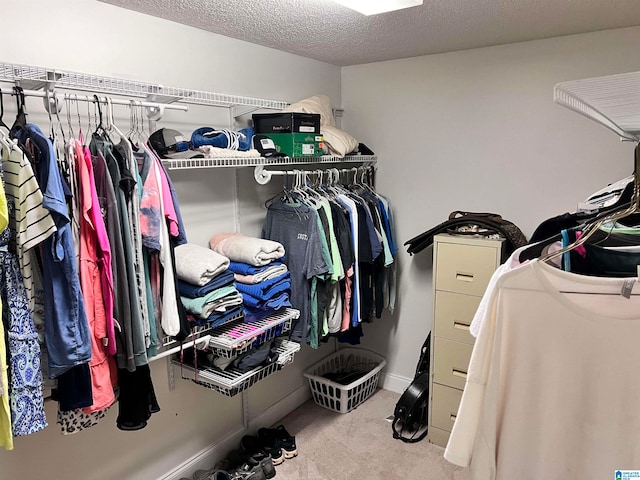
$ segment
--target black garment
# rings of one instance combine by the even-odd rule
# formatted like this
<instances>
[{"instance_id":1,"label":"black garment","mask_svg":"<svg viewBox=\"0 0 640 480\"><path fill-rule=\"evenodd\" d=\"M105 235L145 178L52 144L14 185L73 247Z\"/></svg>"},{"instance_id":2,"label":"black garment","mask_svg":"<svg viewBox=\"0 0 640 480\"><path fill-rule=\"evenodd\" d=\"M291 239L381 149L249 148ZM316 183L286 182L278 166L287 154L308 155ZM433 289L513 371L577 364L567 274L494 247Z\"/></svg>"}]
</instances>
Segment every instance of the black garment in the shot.
<instances>
[{"instance_id":1,"label":"black garment","mask_svg":"<svg viewBox=\"0 0 640 480\"><path fill-rule=\"evenodd\" d=\"M322 338L322 327L323 321L327 316L328 300L330 280L321 280L319 277L316 281L317 315L318 338ZM329 251L331 250L330 235L330 227L327 216L323 208L319 208L317 212L319 216Z\"/></svg>"},{"instance_id":2,"label":"black garment","mask_svg":"<svg viewBox=\"0 0 640 480\"><path fill-rule=\"evenodd\" d=\"M90 369L88 362L73 367L57 377L57 388L52 391L52 399L59 401L59 410L66 411L89 407L93 404L92 387Z\"/></svg>"},{"instance_id":3,"label":"black garment","mask_svg":"<svg viewBox=\"0 0 640 480\"><path fill-rule=\"evenodd\" d=\"M367 214L363 206L357 201L355 201L358 215L358 246L359 250L358 255L359 260L358 264L360 277L359 280L360 306L360 316L363 322L367 320L373 308L374 301L373 284L374 263L373 255L366 218Z\"/></svg>"},{"instance_id":4,"label":"black garment","mask_svg":"<svg viewBox=\"0 0 640 480\"><path fill-rule=\"evenodd\" d=\"M339 252L341 257L343 268L345 272L354 265L355 257L353 246L351 229L348 214L341 206L334 202L330 202L333 221L333 225Z\"/></svg>"},{"instance_id":5,"label":"black garment","mask_svg":"<svg viewBox=\"0 0 640 480\"><path fill-rule=\"evenodd\" d=\"M277 350L275 341L273 341L269 344L267 343L240 356L232 362L233 367L239 370L243 373L245 373L257 367L264 367L270 365L278 360L279 354Z\"/></svg>"},{"instance_id":6,"label":"black garment","mask_svg":"<svg viewBox=\"0 0 640 480\"><path fill-rule=\"evenodd\" d=\"M118 399L119 405L119 413L117 419L117 427L121 430L138 430L145 427L152 414L160 411L151 378L149 365L139 365L135 371L131 372L125 369L118 369L120 391Z\"/></svg>"},{"instance_id":7,"label":"black garment","mask_svg":"<svg viewBox=\"0 0 640 480\"><path fill-rule=\"evenodd\" d=\"M548 219L544 221L536 228L529 241L529 243L536 243L559 234L562 230L574 228L583 223L585 215L568 212Z\"/></svg>"},{"instance_id":8,"label":"black garment","mask_svg":"<svg viewBox=\"0 0 640 480\"><path fill-rule=\"evenodd\" d=\"M571 252L571 269L572 273L602 277L632 277L637 276L637 269L640 264L640 253L627 251L613 250L589 243L585 243L586 257L583 257L573 249Z\"/></svg>"},{"instance_id":9,"label":"black garment","mask_svg":"<svg viewBox=\"0 0 640 480\"><path fill-rule=\"evenodd\" d=\"M341 343L347 343L351 345L357 345L361 344L360 339L364 336L362 326L363 325L359 324L353 328L353 326L348 330L342 333L338 337L338 341Z\"/></svg>"}]
</instances>

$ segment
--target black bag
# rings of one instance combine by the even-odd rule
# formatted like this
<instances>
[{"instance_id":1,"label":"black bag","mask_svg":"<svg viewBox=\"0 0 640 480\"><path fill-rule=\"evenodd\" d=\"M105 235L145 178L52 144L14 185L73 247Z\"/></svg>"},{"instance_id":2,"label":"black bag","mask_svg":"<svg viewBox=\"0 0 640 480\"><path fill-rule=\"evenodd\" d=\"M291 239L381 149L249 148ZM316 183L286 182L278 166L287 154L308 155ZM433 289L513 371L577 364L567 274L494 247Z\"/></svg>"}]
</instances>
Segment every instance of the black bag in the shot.
<instances>
[{"instance_id":1,"label":"black bag","mask_svg":"<svg viewBox=\"0 0 640 480\"><path fill-rule=\"evenodd\" d=\"M408 443L414 443L422 440L428 433L429 380L430 360L430 339L431 333L429 333L421 349L421 353L417 367L414 379L404 392L396 404L394 412L394 418L392 424L393 437Z\"/></svg>"},{"instance_id":2,"label":"black bag","mask_svg":"<svg viewBox=\"0 0 640 480\"><path fill-rule=\"evenodd\" d=\"M502 262L516 249L527 244L527 239L520 229L513 223L503 218L499 214L479 212L454 211L449 215L449 219L404 243L408 247L407 252L412 255L419 252L432 245L434 235L441 233L450 233L458 235L488 235L498 234L505 238L505 247L502 252ZM470 231L464 232L462 227L475 227Z\"/></svg>"}]
</instances>

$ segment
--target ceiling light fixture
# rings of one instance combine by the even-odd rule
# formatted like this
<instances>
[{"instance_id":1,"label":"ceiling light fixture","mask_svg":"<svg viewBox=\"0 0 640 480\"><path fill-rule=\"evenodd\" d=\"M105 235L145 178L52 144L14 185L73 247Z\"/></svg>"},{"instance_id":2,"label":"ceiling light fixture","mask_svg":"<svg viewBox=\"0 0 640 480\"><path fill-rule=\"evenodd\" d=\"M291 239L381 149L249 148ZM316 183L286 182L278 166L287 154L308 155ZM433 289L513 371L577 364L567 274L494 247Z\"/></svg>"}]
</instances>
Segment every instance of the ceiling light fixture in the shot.
<instances>
[{"instance_id":1,"label":"ceiling light fixture","mask_svg":"<svg viewBox=\"0 0 640 480\"><path fill-rule=\"evenodd\" d=\"M386 12L408 8L422 5L424 0L333 0L337 3L341 4L346 7L359 12L365 15L373 15Z\"/></svg>"}]
</instances>

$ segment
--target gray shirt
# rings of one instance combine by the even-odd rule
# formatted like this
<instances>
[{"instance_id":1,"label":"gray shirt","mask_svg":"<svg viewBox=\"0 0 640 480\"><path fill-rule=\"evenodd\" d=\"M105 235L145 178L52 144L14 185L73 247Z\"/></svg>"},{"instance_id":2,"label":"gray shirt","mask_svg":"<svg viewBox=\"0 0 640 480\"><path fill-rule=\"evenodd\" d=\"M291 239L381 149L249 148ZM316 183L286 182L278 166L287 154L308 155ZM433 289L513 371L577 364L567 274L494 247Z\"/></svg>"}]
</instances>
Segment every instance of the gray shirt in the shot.
<instances>
[{"instance_id":1,"label":"gray shirt","mask_svg":"<svg viewBox=\"0 0 640 480\"><path fill-rule=\"evenodd\" d=\"M280 201L275 201L269 206L262 233L263 238L279 242L285 247L285 262L291 274L291 303L293 307L300 310L300 316L294 325L291 335L291 340L299 342L308 342L311 324L311 295L310 280L316 276L322 276L329 272L329 267L324 259L318 229L317 213L303 205L290 205Z\"/></svg>"}]
</instances>

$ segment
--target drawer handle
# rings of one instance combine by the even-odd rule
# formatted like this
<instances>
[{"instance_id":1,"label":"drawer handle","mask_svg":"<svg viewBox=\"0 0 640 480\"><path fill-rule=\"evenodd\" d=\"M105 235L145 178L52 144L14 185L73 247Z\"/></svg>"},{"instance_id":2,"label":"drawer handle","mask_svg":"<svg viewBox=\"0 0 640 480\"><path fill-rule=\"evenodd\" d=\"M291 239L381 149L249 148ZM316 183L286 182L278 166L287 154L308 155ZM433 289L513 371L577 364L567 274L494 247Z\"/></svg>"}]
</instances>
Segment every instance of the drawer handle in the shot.
<instances>
[{"instance_id":1,"label":"drawer handle","mask_svg":"<svg viewBox=\"0 0 640 480\"><path fill-rule=\"evenodd\" d=\"M452 369L452 375L455 376L465 379L467 378L467 372L460 370L456 369Z\"/></svg>"},{"instance_id":2,"label":"drawer handle","mask_svg":"<svg viewBox=\"0 0 640 480\"><path fill-rule=\"evenodd\" d=\"M473 282L474 278L474 274L458 272L456 272L456 280L467 282Z\"/></svg>"},{"instance_id":3,"label":"drawer handle","mask_svg":"<svg viewBox=\"0 0 640 480\"><path fill-rule=\"evenodd\" d=\"M457 415L451 414L450 416L450 420L453 422L455 422L455 421L457 417Z\"/></svg>"},{"instance_id":4,"label":"drawer handle","mask_svg":"<svg viewBox=\"0 0 640 480\"><path fill-rule=\"evenodd\" d=\"M459 322L454 321L454 328L457 329L468 331L470 330L470 325Z\"/></svg>"}]
</instances>

